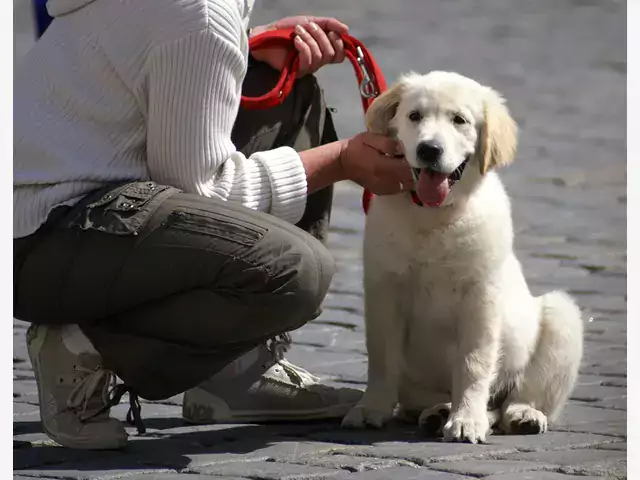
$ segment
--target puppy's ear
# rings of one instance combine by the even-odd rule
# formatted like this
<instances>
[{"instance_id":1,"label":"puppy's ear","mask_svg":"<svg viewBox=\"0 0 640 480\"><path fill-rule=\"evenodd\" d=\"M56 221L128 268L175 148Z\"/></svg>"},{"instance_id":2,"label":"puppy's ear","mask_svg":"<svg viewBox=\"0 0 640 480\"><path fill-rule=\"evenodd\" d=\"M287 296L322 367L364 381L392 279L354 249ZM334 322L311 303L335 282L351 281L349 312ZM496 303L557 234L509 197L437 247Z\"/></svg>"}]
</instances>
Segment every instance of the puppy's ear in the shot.
<instances>
[{"instance_id":1,"label":"puppy's ear","mask_svg":"<svg viewBox=\"0 0 640 480\"><path fill-rule=\"evenodd\" d=\"M481 145L479 162L480 172L483 175L492 168L505 166L511 163L514 159L517 147L517 125L515 121L511 116L506 106L504 99L495 91L489 89L489 94L485 100L484 111L484 125L481 134Z\"/></svg>"},{"instance_id":2,"label":"puppy's ear","mask_svg":"<svg viewBox=\"0 0 640 480\"><path fill-rule=\"evenodd\" d=\"M383 93L373 101L366 113L365 120L367 128L371 133L388 136L390 133L390 123L396 113L397 108L400 102L401 94L404 89L404 83L400 81Z\"/></svg>"}]
</instances>

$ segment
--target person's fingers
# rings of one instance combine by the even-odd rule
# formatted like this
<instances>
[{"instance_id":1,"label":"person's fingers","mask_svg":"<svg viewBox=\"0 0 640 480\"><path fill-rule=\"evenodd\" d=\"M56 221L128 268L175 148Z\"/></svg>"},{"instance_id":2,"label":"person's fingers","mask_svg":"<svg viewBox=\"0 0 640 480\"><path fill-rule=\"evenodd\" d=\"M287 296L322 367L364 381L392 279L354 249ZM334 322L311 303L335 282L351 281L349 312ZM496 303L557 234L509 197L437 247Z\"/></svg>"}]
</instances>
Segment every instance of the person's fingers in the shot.
<instances>
[{"instance_id":1,"label":"person's fingers","mask_svg":"<svg viewBox=\"0 0 640 480\"><path fill-rule=\"evenodd\" d=\"M404 158L388 157L389 156L380 155L378 159L378 175L384 178L388 178L392 183L401 181L407 186L414 182L411 170L408 164Z\"/></svg>"},{"instance_id":2,"label":"person's fingers","mask_svg":"<svg viewBox=\"0 0 640 480\"><path fill-rule=\"evenodd\" d=\"M335 54L333 58L332 63L336 64L341 63L345 60L345 55L344 42L334 31L330 31L327 36L333 47Z\"/></svg>"},{"instance_id":3,"label":"person's fingers","mask_svg":"<svg viewBox=\"0 0 640 480\"><path fill-rule=\"evenodd\" d=\"M333 31L341 35L348 33L349 29L347 25L333 17L321 17L307 16L308 20L314 22L322 29L326 31Z\"/></svg>"},{"instance_id":4,"label":"person's fingers","mask_svg":"<svg viewBox=\"0 0 640 480\"><path fill-rule=\"evenodd\" d=\"M310 69L312 72L317 70L321 66L322 58L322 53L318 44L316 41L302 25L297 25L295 28L295 32L308 47L309 49L311 58Z\"/></svg>"},{"instance_id":5,"label":"person's fingers","mask_svg":"<svg viewBox=\"0 0 640 480\"><path fill-rule=\"evenodd\" d=\"M389 155L395 156L398 150L398 146L399 142L396 140L386 136L368 133L362 136L362 142L369 147L374 149L381 153Z\"/></svg>"},{"instance_id":6,"label":"person's fingers","mask_svg":"<svg viewBox=\"0 0 640 480\"><path fill-rule=\"evenodd\" d=\"M311 51L307 43L306 44L299 35L296 35L294 39L294 44L299 53L299 68L301 73L305 73L310 71L312 62L312 56Z\"/></svg>"},{"instance_id":7,"label":"person's fingers","mask_svg":"<svg viewBox=\"0 0 640 480\"><path fill-rule=\"evenodd\" d=\"M410 167L405 159L393 158L392 161L396 162L391 168L392 172L392 176L396 178L402 185L404 190L409 191L415 187L414 182L414 177Z\"/></svg>"},{"instance_id":8,"label":"person's fingers","mask_svg":"<svg viewBox=\"0 0 640 480\"><path fill-rule=\"evenodd\" d=\"M326 32L319 27L316 23L312 22L307 27L307 29L318 45L321 53L321 66L332 62L336 53L334 48Z\"/></svg>"}]
</instances>

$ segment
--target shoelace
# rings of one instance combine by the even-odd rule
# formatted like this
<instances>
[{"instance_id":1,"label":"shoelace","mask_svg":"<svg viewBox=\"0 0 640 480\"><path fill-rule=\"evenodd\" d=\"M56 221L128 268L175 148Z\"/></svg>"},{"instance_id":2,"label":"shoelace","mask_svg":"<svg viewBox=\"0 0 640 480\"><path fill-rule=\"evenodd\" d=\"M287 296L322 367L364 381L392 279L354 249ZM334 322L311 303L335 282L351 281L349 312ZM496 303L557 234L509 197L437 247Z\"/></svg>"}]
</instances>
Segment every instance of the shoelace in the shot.
<instances>
[{"instance_id":1,"label":"shoelace","mask_svg":"<svg viewBox=\"0 0 640 480\"><path fill-rule=\"evenodd\" d=\"M272 355L274 362L280 365L293 381L294 380L300 385L314 384L320 381L320 378L301 368L291 363L284 358L284 354L288 351L292 343L291 337L289 333L284 333L271 340L267 347Z\"/></svg>"},{"instance_id":2,"label":"shoelace","mask_svg":"<svg viewBox=\"0 0 640 480\"><path fill-rule=\"evenodd\" d=\"M102 385L100 393L103 403L109 402L109 390L110 386L115 387L116 378L112 372L97 367L96 369L89 369L80 365L74 365L72 370L81 372L86 374L75 387L71 392L67 400L67 407L72 410L80 410L81 420L87 410L89 401L93 398L100 385ZM90 415L94 412L89 412Z\"/></svg>"},{"instance_id":3,"label":"shoelace","mask_svg":"<svg viewBox=\"0 0 640 480\"><path fill-rule=\"evenodd\" d=\"M114 406L119 404L123 395L128 392L130 407L126 417L127 423L136 427L139 434L144 434L146 430L141 415L141 406L137 394L129 387L123 384L116 384L116 377L113 372L103 369L99 366L94 369L89 369L76 364L73 369L87 374L76 386L71 392L67 401L67 407L72 410L79 410L79 420L84 423L104 413ZM102 383L100 395L104 406L94 411L87 411L89 401L91 400Z\"/></svg>"}]
</instances>

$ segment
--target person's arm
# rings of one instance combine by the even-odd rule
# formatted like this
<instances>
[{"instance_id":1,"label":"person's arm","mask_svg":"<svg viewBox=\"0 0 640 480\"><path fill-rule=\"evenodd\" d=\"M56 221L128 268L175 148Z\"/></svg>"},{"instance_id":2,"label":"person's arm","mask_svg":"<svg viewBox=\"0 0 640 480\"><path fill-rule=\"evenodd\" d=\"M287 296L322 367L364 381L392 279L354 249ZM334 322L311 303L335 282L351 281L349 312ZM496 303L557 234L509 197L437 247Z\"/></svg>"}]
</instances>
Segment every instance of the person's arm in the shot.
<instances>
[{"instance_id":1,"label":"person's arm","mask_svg":"<svg viewBox=\"0 0 640 480\"><path fill-rule=\"evenodd\" d=\"M308 194L341 180L350 179L377 194L392 194L410 188L412 181L411 172L406 163L390 157L397 150L397 141L365 132L352 138L297 153L291 147L281 147L268 151L255 153L248 158L236 150L231 140L231 133L240 102L242 83L246 69L246 38L237 10L228 7L226 16L220 13L210 20L209 28L157 47L151 52L144 81L148 96L147 141L147 159L151 179L209 197L216 197L275 215L294 224L303 216Z\"/></svg>"},{"instance_id":2,"label":"person's arm","mask_svg":"<svg viewBox=\"0 0 640 480\"><path fill-rule=\"evenodd\" d=\"M160 183L170 184L189 192L219 198L272 214L295 224L301 217L306 204L307 190L306 172L299 155L292 148L284 147L254 154L248 158L236 150L231 140L231 133L240 103L242 82L246 71L246 38L238 12L230 8L211 17L208 28L155 47L150 54L144 77L148 98L147 139L147 160L151 179Z\"/></svg>"},{"instance_id":3,"label":"person's arm","mask_svg":"<svg viewBox=\"0 0 640 480\"><path fill-rule=\"evenodd\" d=\"M348 179L347 175L340 159L344 151L346 145L346 141L338 141L319 146L309 150L304 151L299 154L305 170L307 181L308 192L312 193L339 181Z\"/></svg>"}]
</instances>

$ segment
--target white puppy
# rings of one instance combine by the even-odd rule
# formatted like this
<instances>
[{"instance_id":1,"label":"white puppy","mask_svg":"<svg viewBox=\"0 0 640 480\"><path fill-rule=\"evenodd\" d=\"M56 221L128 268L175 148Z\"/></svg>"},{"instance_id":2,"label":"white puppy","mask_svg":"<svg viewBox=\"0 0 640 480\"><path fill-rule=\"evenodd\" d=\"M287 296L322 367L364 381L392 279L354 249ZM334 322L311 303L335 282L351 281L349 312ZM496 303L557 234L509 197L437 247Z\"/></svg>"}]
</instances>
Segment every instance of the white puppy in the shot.
<instances>
[{"instance_id":1,"label":"white puppy","mask_svg":"<svg viewBox=\"0 0 640 480\"><path fill-rule=\"evenodd\" d=\"M580 311L572 299L564 292L553 292L533 298L514 252L510 201L494 169L512 162L516 150L517 128L498 92L452 72L433 72L426 75L408 74L375 101L367 113L368 130L397 137L404 147L406 158L416 174L415 192L424 205L415 205L410 194L374 197L367 217L364 244L366 340L369 358L368 387L360 403L343 419L343 427L383 426L398 405L402 414L416 419L429 434L443 435L446 440L484 442L494 425L506 433L543 433L566 401L574 385L582 355L583 329Z\"/></svg>"}]
</instances>

